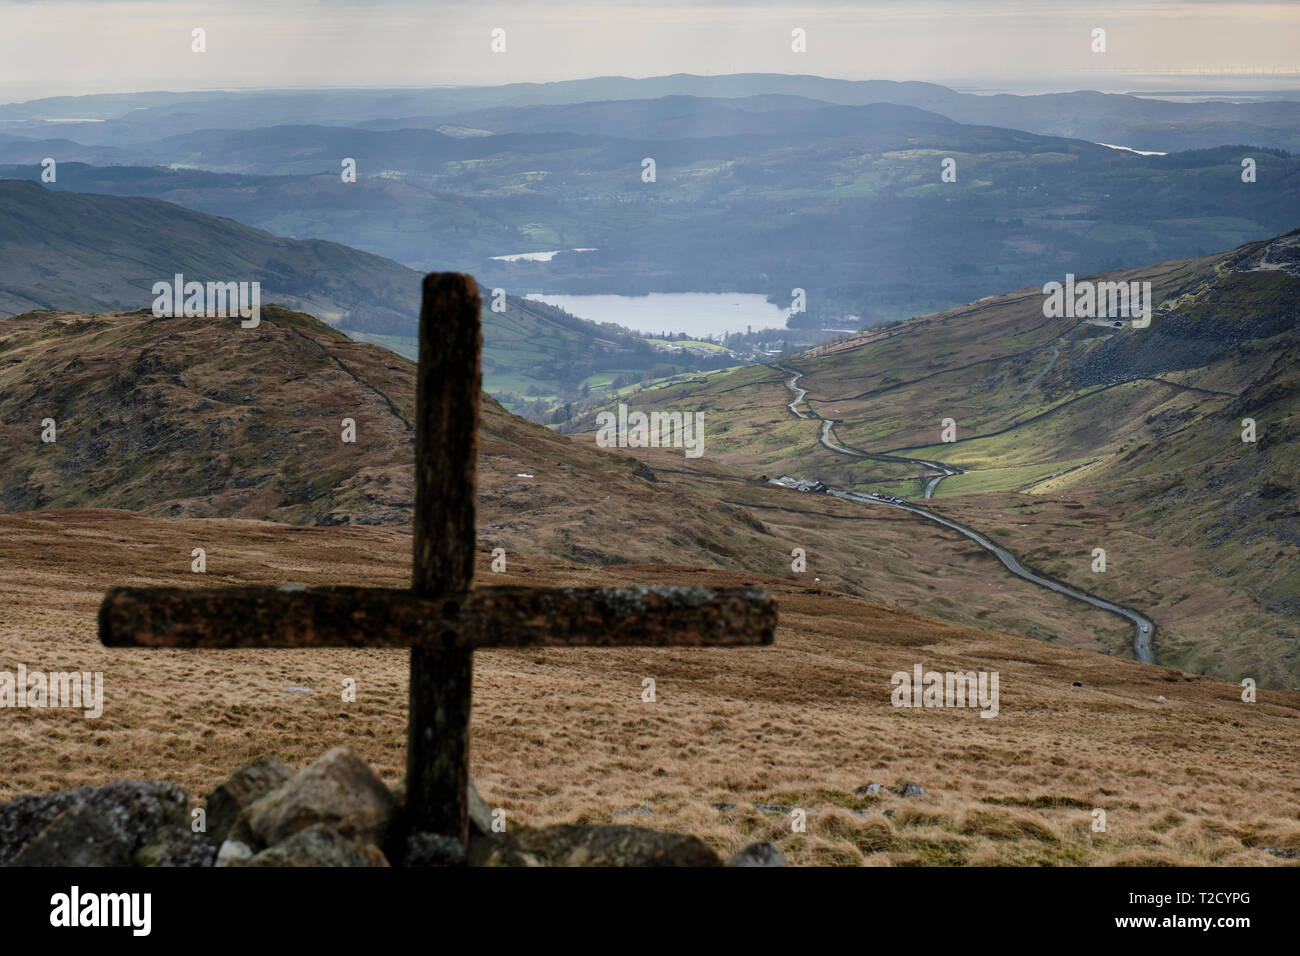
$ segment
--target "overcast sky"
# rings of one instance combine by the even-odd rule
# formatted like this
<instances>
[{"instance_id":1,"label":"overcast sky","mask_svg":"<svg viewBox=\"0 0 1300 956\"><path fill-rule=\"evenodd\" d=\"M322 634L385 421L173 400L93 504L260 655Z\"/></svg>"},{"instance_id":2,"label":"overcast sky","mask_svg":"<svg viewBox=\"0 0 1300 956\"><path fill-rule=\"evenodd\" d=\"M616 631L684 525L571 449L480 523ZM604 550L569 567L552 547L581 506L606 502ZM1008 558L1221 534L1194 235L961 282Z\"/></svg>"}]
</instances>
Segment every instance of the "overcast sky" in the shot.
<instances>
[{"instance_id":1,"label":"overcast sky","mask_svg":"<svg viewBox=\"0 0 1300 956\"><path fill-rule=\"evenodd\" d=\"M856 2L748 3L707 0L524 2L413 0L243 0L192 3L170 0L0 0L0 102L77 93L246 87L407 86L541 81L613 74L643 76L671 73L787 72L839 77L970 81L982 86L1050 89L1113 88L1117 76L1145 71L1286 70L1300 76L1300 0L1073 0L860 0ZM207 53L191 53L191 31L198 26L207 31ZM1107 53L1092 53L1090 35L1097 26L1107 31ZM791 30L807 30L807 53L791 52ZM491 30L506 30L506 53L491 53Z\"/></svg>"}]
</instances>

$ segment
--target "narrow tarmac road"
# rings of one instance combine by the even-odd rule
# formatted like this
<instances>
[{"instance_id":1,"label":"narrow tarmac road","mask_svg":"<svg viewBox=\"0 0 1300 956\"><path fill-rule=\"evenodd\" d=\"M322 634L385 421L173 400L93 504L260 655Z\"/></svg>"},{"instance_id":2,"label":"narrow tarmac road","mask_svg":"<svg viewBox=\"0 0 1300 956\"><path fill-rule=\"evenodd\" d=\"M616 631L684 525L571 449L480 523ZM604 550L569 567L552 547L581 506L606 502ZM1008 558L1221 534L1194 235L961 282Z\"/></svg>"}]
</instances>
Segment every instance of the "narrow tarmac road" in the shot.
<instances>
[{"instance_id":1,"label":"narrow tarmac road","mask_svg":"<svg viewBox=\"0 0 1300 956\"><path fill-rule=\"evenodd\" d=\"M1155 629L1154 623L1138 612L1046 576L1024 565L1009 551L978 531L910 502L894 502L854 492L828 489L827 493L841 499L865 504L882 505L907 511L958 532L994 555L1011 573L1044 588L1120 616L1134 625L1133 650L1135 659L1144 663L1155 663L1152 645ZM942 463L889 455L875 455L836 444L829 434L834 422L810 411L807 415L796 408L803 400L808 391L795 384L803 374L779 365L775 367L792 376L785 383L794 398L786 407L795 416L801 419L813 419L822 421L820 443L830 451L853 457L920 464L944 472L926 483L925 498L931 498L934 487L945 478L962 470Z\"/></svg>"}]
</instances>

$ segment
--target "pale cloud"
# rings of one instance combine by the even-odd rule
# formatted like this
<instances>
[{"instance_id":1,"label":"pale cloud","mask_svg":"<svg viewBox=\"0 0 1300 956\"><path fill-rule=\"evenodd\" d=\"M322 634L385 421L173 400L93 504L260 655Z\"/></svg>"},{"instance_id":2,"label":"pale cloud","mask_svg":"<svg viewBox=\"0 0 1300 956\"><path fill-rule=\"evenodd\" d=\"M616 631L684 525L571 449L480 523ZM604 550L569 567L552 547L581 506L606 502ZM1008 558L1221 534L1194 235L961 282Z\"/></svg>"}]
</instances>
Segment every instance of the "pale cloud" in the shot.
<instances>
[{"instance_id":1,"label":"pale cloud","mask_svg":"<svg viewBox=\"0 0 1300 956\"><path fill-rule=\"evenodd\" d=\"M928 0L836 2L607 2L429 2L425 0L234 0L192 3L151 0L0 0L0 101L87 92L248 87L407 86L544 81L609 74L644 76L672 73L797 72L856 79L1021 80L1047 88L1105 87L1107 76L1153 70L1300 69L1300 1L1142 0L1135 2ZM1108 52L1100 56L1089 51L1089 30L1100 25L1108 31ZM790 30L797 25L808 30L808 53L795 55L789 48ZM189 33L196 25L208 30L208 53L190 54ZM491 54L488 35L494 26L507 29L507 54Z\"/></svg>"}]
</instances>

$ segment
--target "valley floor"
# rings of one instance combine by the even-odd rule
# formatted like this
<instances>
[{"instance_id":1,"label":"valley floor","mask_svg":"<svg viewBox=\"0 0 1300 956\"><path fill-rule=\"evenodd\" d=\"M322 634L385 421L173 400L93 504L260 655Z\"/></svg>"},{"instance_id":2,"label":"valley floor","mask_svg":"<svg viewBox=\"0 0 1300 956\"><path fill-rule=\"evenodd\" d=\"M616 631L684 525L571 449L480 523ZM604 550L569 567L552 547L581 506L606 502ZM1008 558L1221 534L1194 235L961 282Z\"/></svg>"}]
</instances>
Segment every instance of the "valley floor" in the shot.
<instances>
[{"instance_id":1,"label":"valley floor","mask_svg":"<svg viewBox=\"0 0 1300 956\"><path fill-rule=\"evenodd\" d=\"M1244 703L1235 684L958 624L820 589L814 583L763 578L749 573L644 565L589 569L511 552L508 574L490 574L490 550L479 553L479 585L605 586L639 583L765 586L777 595L782 615L775 645L767 648L490 651L477 653L471 773L484 797L516 823L622 822L696 833L725 855L754 840L772 840L796 864L1276 864L1282 850L1300 851L1295 791L1300 754L1300 693L1262 690L1256 703ZM362 584L403 587L410 574L410 536L380 528L306 528L232 519L163 520L118 511L75 510L0 515L0 667L104 672L106 704L101 719L55 710L1 710L6 766L0 799L123 778L163 778L185 785L195 800L239 765L271 752L299 767L335 744L350 744L391 783L403 773L408 655L389 651L144 651L103 649L96 639L96 612L104 591L113 585ZM998 671L1002 700L995 720L968 709L892 708L890 675L917 665L940 671ZM870 782L892 787L915 781L930 795L917 798L854 794ZM792 833L787 815L754 804L807 809L807 833ZM189 570L191 548L205 547L209 569L201 579ZM657 703L641 702L645 677L656 681ZM357 682L356 703L341 701L342 681ZM1093 832L1094 810L1105 810L1106 831Z\"/></svg>"}]
</instances>

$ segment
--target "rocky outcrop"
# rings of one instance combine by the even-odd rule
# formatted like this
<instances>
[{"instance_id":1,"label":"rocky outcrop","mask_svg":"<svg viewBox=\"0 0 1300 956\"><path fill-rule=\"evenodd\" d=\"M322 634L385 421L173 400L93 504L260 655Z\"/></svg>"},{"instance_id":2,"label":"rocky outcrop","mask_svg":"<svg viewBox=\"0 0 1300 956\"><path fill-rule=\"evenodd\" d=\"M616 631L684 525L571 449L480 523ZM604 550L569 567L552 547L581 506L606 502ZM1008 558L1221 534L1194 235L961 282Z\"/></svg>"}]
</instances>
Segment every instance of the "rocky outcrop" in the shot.
<instances>
[{"instance_id":1,"label":"rocky outcrop","mask_svg":"<svg viewBox=\"0 0 1300 956\"><path fill-rule=\"evenodd\" d=\"M715 852L694 836L619 825L559 825L537 828L526 828L514 834L471 840L470 863L477 866L633 866L638 867L719 866L722 862Z\"/></svg>"},{"instance_id":2,"label":"rocky outcrop","mask_svg":"<svg viewBox=\"0 0 1300 956\"><path fill-rule=\"evenodd\" d=\"M187 795L182 788L160 781L117 781L98 788L88 786L49 795L20 797L0 806L0 865L21 866L195 866L211 865L216 849L205 833L192 830Z\"/></svg>"},{"instance_id":3,"label":"rocky outcrop","mask_svg":"<svg viewBox=\"0 0 1300 956\"><path fill-rule=\"evenodd\" d=\"M203 815L191 810L184 789L162 782L125 781L42 796L23 796L0 806L0 866L53 866L382 867L531 866L723 866L719 855L695 836L624 825L559 825L505 830L471 783L469 796L470 840L468 850L455 840L435 833L407 833L404 824L404 787L400 782L390 790L351 749L337 746L297 773L273 756L239 768L208 794ZM762 842L747 847L724 862L726 866L783 866L787 863L777 847Z\"/></svg>"},{"instance_id":4,"label":"rocky outcrop","mask_svg":"<svg viewBox=\"0 0 1300 956\"><path fill-rule=\"evenodd\" d=\"M84 803L76 803L72 807L56 816L44 830L13 857L9 865L21 867L51 867L64 866L87 867L117 867L130 865L130 847L105 815Z\"/></svg>"},{"instance_id":5,"label":"rocky outcrop","mask_svg":"<svg viewBox=\"0 0 1300 956\"><path fill-rule=\"evenodd\" d=\"M250 832L262 846L271 846L308 827L322 823L359 842L378 844L384 841L396 807L390 792L364 762L345 746L331 750L287 781L246 806L235 825L235 831Z\"/></svg>"},{"instance_id":6,"label":"rocky outcrop","mask_svg":"<svg viewBox=\"0 0 1300 956\"><path fill-rule=\"evenodd\" d=\"M770 843L755 843L747 846L726 860L723 866L732 867L783 867L788 865L784 856L776 846Z\"/></svg>"},{"instance_id":7,"label":"rocky outcrop","mask_svg":"<svg viewBox=\"0 0 1300 956\"><path fill-rule=\"evenodd\" d=\"M377 846L349 838L326 824L319 823L298 831L275 845L243 861L238 865L256 867L388 867L388 860Z\"/></svg>"},{"instance_id":8,"label":"rocky outcrop","mask_svg":"<svg viewBox=\"0 0 1300 956\"><path fill-rule=\"evenodd\" d=\"M466 851L456 839L440 834L423 832L410 835L407 839L402 864L407 867L442 867L463 865L467 862Z\"/></svg>"},{"instance_id":9,"label":"rocky outcrop","mask_svg":"<svg viewBox=\"0 0 1300 956\"><path fill-rule=\"evenodd\" d=\"M276 757L267 757L238 769L225 781L210 792L206 798L207 829L212 840L219 845L223 842L245 808L271 791L283 785L293 777L293 770Z\"/></svg>"},{"instance_id":10,"label":"rocky outcrop","mask_svg":"<svg viewBox=\"0 0 1300 956\"><path fill-rule=\"evenodd\" d=\"M233 803L246 800L226 835L217 866L388 865L381 849L396 818L397 804L387 788L349 747L336 747L289 779L283 779L286 768L269 763L241 769L216 791ZM284 782L267 789L278 778Z\"/></svg>"}]
</instances>

